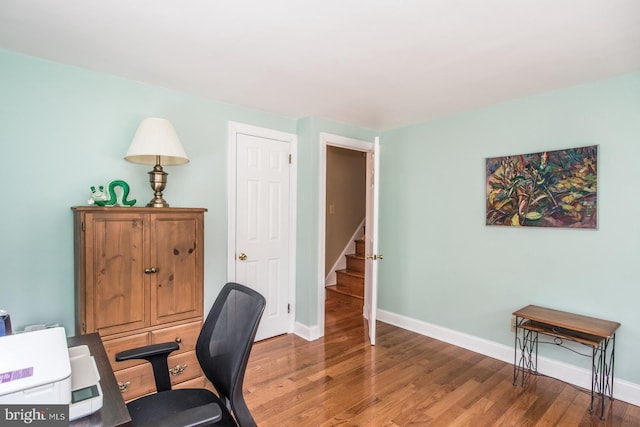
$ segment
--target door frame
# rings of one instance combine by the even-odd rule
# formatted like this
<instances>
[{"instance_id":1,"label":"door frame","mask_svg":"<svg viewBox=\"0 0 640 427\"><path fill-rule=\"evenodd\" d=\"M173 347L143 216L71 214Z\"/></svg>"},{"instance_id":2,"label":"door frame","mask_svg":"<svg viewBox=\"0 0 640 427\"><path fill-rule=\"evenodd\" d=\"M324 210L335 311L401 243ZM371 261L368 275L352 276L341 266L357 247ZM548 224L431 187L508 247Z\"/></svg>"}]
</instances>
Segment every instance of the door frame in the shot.
<instances>
[{"instance_id":1,"label":"door frame","mask_svg":"<svg viewBox=\"0 0 640 427\"><path fill-rule=\"evenodd\" d=\"M227 223L228 227L227 238L227 281L235 281L236 234L236 221L237 155L237 135L241 134L280 141L290 144L290 152L291 158L289 180L290 197L289 202L289 264L288 287L290 310L288 322L288 333L293 333L295 324L296 302L296 261L297 197L297 135L290 133L232 121L228 121L228 168L227 181L228 185L227 196Z\"/></svg>"},{"instance_id":2,"label":"door frame","mask_svg":"<svg viewBox=\"0 0 640 427\"><path fill-rule=\"evenodd\" d=\"M356 151L364 152L368 154L373 153L374 147L373 142L366 141L333 134L320 132L319 157L319 190L318 231L317 298L317 333L311 339L316 339L324 336L325 332L325 300L326 296L325 283L325 255L326 247L325 243L326 235L326 159L326 151L328 146L338 147Z\"/></svg>"}]
</instances>

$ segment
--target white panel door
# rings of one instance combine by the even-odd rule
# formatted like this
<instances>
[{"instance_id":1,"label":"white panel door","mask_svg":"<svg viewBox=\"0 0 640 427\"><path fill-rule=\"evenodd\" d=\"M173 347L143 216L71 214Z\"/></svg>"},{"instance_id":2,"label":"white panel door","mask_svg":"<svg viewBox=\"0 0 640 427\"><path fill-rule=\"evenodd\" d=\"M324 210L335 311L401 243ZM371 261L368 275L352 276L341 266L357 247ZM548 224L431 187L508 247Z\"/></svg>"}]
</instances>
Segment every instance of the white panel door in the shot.
<instances>
[{"instance_id":1,"label":"white panel door","mask_svg":"<svg viewBox=\"0 0 640 427\"><path fill-rule=\"evenodd\" d=\"M365 226L365 252L366 256L365 265L364 315L368 321L370 344L375 346L376 340L376 322L378 279L378 261L382 259L382 254L378 254L378 205L379 173L380 155L379 138L375 137L373 152L367 154L367 183L366 202L367 210Z\"/></svg>"},{"instance_id":2,"label":"white panel door","mask_svg":"<svg viewBox=\"0 0 640 427\"><path fill-rule=\"evenodd\" d=\"M290 169L290 144L285 142L253 135L238 133L236 139L236 229L235 281L248 286L258 291L266 298L267 304L257 333L256 341L289 332L289 289L290 249L289 245L290 197L289 179Z\"/></svg>"}]
</instances>

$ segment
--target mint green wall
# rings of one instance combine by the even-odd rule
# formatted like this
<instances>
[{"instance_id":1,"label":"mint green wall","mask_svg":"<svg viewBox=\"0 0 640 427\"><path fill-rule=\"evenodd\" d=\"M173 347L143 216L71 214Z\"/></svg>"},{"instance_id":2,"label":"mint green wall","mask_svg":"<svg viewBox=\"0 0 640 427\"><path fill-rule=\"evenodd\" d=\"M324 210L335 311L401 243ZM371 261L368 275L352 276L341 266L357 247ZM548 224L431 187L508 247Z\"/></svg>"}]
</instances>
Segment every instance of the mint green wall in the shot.
<instances>
[{"instance_id":1,"label":"mint green wall","mask_svg":"<svg viewBox=\"0 0 640 427\"><path fill-rule=\"evenodd\" d=\"M231 120L296 133L296 120L223 103L0 50L0 126L2 202L0 228L0 307L10 311L14 327L21 328L26 324L60 322L71 336L74 332L72 206L86 204L90 186L104 184L113 179L123 179L128 182L139 205L145 205L152 197L147 174L151 167L127 162L123 158L140 120L149 116L162 116L172 121L191 160L190 164L165 168L169 175L165 197L172 206L195 206L208 208L205 218L205 307L209 307L226 278L227 210L227 121Z\"/></svg>"},{"instance_id":2,"label":"mint green wall","mask_svg":"<svg viewBox=\"0 0 640 427\"><path fill-rule=\"evenodd\" d=\"M622 322L616 345L616 377L640 384L640 324L638 314L640 299L640 202L637 173L640 156L640 73L526 98L471 112L385 132L381 136L380 247L386 258L379 266L379 308L510 346L514 338L509 326L511 312L525 305L536 304ZM485 158L566 148L599 144L599 230L485 227ZM588 360L546 347L541 352L588 369Z\"/></svg>"}]
</instances>

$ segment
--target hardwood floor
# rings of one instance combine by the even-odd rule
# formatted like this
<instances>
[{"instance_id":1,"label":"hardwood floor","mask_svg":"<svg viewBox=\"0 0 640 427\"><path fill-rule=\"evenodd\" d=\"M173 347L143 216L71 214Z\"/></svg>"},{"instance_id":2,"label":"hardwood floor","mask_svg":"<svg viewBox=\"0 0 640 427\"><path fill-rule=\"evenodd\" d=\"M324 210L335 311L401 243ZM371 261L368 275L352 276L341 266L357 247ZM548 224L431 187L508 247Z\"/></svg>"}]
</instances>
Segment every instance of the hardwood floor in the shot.
<instances>
[{"instance_id":1,"label":"hardwood floor","mask_svg":"<svg viewBox=\"0 0 640 427\"><path fill-rule=\"evenodd\" d=\"M359 310L340 300L329 298L326 308L325 337L310 343L294 335L284 335L254 344L245 379L245 398L259 426L495 426L640 426L640 408L620 401L608 402L605 422L588 412L589 392L554 379L542 376L532 377L526 388L512 385L512 365L383 323L378 323L377 346L368 345L365 323Z\"/></svg>"}]
</instances>

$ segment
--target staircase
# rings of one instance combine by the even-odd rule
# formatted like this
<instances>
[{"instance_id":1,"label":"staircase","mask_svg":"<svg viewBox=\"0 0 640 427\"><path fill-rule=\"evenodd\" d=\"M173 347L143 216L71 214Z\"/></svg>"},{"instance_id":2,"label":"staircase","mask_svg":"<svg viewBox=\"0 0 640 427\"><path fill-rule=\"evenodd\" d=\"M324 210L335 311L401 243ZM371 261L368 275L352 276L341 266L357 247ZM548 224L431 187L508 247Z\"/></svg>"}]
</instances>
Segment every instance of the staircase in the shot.
<instances>
[{"instance_id":1,"label":"staircase","mask_svg":"<svg viewBox=\"0 0 640 427\"><path fill-rule=\"evenodd\" d=\"M336 285L327 287L326 290L333 293L333 295L338 297L344 302L356 305L362 308L364 301L364 280L365 258L365 240L355 240L355 244L356 250L355 254L350 254L346 255L346 259L347 265L346 269L336 271Z\"/></svg>"}]
</instances>

